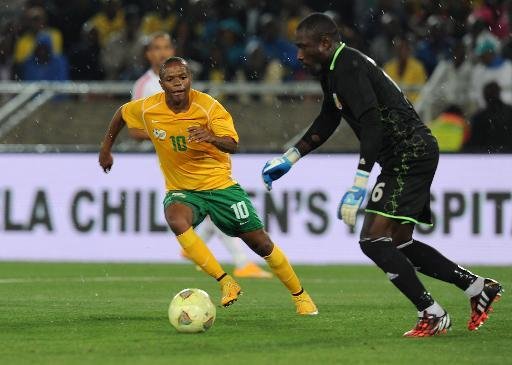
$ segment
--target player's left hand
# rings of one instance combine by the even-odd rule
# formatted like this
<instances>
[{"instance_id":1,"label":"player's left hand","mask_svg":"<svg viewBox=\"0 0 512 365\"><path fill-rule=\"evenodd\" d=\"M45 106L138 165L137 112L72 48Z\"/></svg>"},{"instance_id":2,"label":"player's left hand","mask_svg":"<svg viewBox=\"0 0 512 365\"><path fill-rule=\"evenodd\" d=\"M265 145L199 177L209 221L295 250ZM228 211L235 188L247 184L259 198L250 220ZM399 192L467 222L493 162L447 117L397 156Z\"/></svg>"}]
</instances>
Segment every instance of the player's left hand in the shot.
<instances>
[{"instance_id":1,"label":"player's left hand","mask_svg":"<svg viewBox=\"0 0 512 365\"><path fill-rule=\"evenodd\" d=\"M338 209L337 215L339 219L343 220L346 224L350 226L355 226L357 213L366 195L367 190L366 187L368 182L369 174L367 171L358 170L355 178L354 185L345 193L340 202Z\"/></svg>"},{"instance_id":2,"label":"player's left hand","mask_svg":"<svg viewBox=\"0 0 512 365\"><path fill-rule=\"evenodd\" d=\"M206 142L210 143L214 142L215 138L215 135L209 130L203 127L197 126L193 126L186 129L189 133L188 141L193 142Z\"/></svg>"}]
</instances>

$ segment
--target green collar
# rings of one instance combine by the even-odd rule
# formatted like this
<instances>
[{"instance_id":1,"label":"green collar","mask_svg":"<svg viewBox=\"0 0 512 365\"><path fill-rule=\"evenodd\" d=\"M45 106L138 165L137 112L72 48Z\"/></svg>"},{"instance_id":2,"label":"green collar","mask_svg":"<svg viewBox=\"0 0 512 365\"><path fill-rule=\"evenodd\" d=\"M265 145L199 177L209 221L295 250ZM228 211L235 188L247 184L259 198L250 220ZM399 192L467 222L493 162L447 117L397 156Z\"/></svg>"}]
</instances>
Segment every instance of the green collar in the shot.
<instances>
[{"instance_id":1,"label":"green collar","mask_svg":"<svg viewBox=\"0 0 512 365\"><path fill-rule=\"evenodd\" d=\"M344 48L347 45L344 43L342 41L338 47L335 52L329 68L330 71L334 70L336 60L340 53Z\"/></svg>"}]
</instances>

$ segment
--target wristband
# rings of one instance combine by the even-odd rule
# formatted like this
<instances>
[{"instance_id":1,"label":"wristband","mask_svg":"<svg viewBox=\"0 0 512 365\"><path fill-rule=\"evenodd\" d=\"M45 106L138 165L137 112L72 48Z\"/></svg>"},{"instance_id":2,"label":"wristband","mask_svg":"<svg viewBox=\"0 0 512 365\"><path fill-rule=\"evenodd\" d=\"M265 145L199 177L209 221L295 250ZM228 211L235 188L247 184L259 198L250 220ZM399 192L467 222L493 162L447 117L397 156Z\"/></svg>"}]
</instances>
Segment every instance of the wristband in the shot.
<instances>
[{"instance_id":1,"label":"wristband","mask_svg":"<svg viewBox=\"0 0 512 365\"><path fill-rule=\"evenodd\" d=\"M301 157L299 150L295 147L293 147L289 149L282 155L285 157L293 164L297 162Z\"/></svg>"},{"instance_id":2,"label":"wristband","mask_svg":"<svg viewBox=\"0 0 512 365\"><path fill-rule=\"evenodd\" d=\"M366 185L367 186L370 173L366 171L358 169L356 172L356 176L355 177L353 186L361 188L366 189Z\"/></svg>"}]
</instances>

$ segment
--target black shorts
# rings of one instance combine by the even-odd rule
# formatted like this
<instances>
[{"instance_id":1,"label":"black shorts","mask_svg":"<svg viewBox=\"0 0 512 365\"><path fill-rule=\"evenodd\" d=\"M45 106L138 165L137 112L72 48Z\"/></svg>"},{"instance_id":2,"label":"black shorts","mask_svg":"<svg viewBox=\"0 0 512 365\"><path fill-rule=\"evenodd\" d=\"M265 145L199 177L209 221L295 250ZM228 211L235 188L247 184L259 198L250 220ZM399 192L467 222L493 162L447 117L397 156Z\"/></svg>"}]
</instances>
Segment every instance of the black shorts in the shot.
<instances>
[{"instance_id":1,"label":"black shorts","mask_svg":"<svg viewBox=\"0 0 512 365\"><path fill-rule=\"evenodd\" d=\"M395 157L383 165L381 173L378 177L375 185L369 197L366 212L377 214L402 221L404 223L421 223L432 225L430 205L430 189L438 163L439 155L435 150L419 158L415 157L413 153L404 153L399 156Z\"/></svg>"}]
</instances>

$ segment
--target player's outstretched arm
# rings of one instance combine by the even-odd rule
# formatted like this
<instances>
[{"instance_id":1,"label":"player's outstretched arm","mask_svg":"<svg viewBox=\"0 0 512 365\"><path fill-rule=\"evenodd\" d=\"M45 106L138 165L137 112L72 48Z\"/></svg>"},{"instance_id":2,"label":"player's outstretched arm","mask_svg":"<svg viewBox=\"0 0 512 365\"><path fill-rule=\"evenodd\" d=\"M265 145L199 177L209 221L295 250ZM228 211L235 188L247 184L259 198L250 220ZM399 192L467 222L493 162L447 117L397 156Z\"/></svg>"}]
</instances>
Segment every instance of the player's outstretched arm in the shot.
<instances>
[{"instance_id":1,"label":"player's outstretched arm","mask_svg":"<svg viewBox=\"0 0 512 365\"><path fill-rule=\"evenodd\" d=\"M266 162L266 163L262 171L262 176L265 187L270 191L272 188L272 182L278 179L286 173L291 169L292 165L300 159L301 155L298 149L294 147L292 147L281 156L280 157L276 157Z\"/></svg>"},{"instance_id":2,"label":"player's outstretched arm","mask_svg":"<svg viewBox=\"0 0 512 365\"><path fill-rule=\"evenodd\" d=\"M114 143L119 133L125 125L125 121L123 120L121 112L121 108L119 108L113 116L103 140L101 144L99 155L99 163L105 173L108 173L112 167L113 163L113 157L111 151Z\"/></svg>"}]
</instances>

